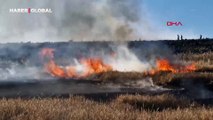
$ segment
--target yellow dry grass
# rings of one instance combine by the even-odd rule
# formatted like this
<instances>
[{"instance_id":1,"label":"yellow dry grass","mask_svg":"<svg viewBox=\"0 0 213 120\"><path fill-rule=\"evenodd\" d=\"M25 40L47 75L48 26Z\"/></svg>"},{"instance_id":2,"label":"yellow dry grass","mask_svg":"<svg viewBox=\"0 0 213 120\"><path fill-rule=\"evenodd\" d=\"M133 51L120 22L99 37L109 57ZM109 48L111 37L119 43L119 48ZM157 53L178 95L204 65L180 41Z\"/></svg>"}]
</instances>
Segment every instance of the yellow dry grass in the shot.
<instances>
[{"instance_id":1,"label":"yellow dry grass","mask_svg":"<svg viewBox=\"0 0 213 120\"><path fill-rule=\"evenodd\" d=\"M0 119L3 120L9 119L20 120L68 120L72 119L79 120L113 120L134 119L143 120L154 119L158 120L173 119L203 119L203 120L207 119L211 119L213 116L213 108L203 107L190 102L185 99L176 99L175 97L167 95L150 96L146 96L136 95L137 96L129 95L123 95L110 102L97 102L80 97L71 97L67 99L60 99L56 98L52 99L51 98L41 99L32 99L28 100L18 99L0 99Z\"/></svg>"}]
</instances>

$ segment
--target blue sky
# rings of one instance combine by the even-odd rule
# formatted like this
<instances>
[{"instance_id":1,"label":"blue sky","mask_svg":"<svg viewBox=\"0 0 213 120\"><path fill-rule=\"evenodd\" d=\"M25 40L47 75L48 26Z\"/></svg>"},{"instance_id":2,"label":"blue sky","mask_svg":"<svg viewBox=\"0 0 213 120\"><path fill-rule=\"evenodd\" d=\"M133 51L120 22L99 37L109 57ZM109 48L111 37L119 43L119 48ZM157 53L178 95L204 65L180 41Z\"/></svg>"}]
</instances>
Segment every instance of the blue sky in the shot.
<instances>
[{"instance_id":1,"label":"blue sky","mask_svg":"<svg viewBox=\"0 0 213 120\"><path fill-rule=\"evenodd\" d=\"M196 35L198 36L201 34L205 37L209 37L213 38L213 0L143 0L142 3L146 8L148 12L149 16L151 16L152 20L159 28L164 29L169 29L169 30L178 32L181 34L183 34L187 32L191 32ZM166 26L166 21L179 21L184 25L180 27L173 26L171 27Z\"/></svg>"}]
</instances>

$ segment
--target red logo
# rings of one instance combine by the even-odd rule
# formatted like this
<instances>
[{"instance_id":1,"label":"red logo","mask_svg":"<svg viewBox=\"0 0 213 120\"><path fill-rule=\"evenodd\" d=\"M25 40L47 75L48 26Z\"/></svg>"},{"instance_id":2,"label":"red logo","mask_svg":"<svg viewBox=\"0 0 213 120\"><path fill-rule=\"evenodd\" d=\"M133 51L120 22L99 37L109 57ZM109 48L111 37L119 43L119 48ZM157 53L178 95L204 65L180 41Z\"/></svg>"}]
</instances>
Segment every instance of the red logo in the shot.
<instances>
[{"instance_id":1,"label":"red logo","mask_svg":"<svg viewBox=\"0 0 213 120\"><path fill-rule=\"evenodd\" d=\"M168 21L167 24L167 26L175 26L173 25L177 26L181 26L184 25L180 22L176 22Z\"/></svg>"},{"instance_id":2,"label":"red logo","mask_svg":"<svg viewBox=\"0 0 213 120\"><path fill-rule=\"evenodd\" d=\"M31 8L28 8L28 12L30 15L31 11Z\"/></svg>"}]
</instances>

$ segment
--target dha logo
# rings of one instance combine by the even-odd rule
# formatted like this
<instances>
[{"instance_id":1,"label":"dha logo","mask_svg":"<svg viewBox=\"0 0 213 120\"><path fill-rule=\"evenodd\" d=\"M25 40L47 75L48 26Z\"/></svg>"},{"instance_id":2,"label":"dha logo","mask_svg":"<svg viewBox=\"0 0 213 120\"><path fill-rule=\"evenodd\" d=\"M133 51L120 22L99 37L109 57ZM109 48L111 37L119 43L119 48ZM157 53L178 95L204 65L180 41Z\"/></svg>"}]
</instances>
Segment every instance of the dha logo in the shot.
<instances>
[{"instance_id":1,"label":"dha logo","mask_svg":"<svg viewBox=\"0 0 213 120\"><path fill-rule=\"evenodd\" d=\"M10 10L9 8L9 13L29 13L27 14L36 13L52 13L52 9L48 8L11 8Z\"/></svg>"},{"instance_id":2,"label":"dha logo","mask_svg":"<svg viewBox=\"0 0 213 120\"><path fill-rule=\"evenodd\" d=\"M173 25L178 26L182 26L184 25L180 22L174 22L168 21L167 24L167 26L175 26Z\"/></svg>"}]
</instances>

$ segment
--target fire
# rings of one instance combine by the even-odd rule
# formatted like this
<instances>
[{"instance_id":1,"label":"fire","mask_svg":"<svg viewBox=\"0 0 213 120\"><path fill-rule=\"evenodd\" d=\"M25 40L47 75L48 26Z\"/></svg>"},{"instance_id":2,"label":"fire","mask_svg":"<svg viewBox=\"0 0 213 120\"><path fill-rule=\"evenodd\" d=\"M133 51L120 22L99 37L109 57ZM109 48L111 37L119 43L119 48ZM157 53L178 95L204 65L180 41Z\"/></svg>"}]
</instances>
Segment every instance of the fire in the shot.
<instances>
[{"instance_id":1,"label":"fire","mask_svg":"<svg viewBox=\"0 0 213 120\"><path fill-rule=\"evenodd\" d=\"M172 66L168 60L164 59L160 59L159 61L158 59L156 65L157 63L157 70L160 71L166 71L177 72L177 69L176 69Z\"/></svg>"},{"instance_id":2,"label":"fire","mask_svg":"<svg viewBox=\"0 0 213 120\"><path fill-rule=\"evenodd\" d=\"M51 60L46 64L45 65L45 70L53 76L62 77L66 77L67 75L66 76L66 71L64 71L64 69L59 66L52 60Z\"/></svg>"},{"instance_id":3,"label":"fire","mask_svg":"<svg viewBox=\"0 0 213 120\"><path fill-rule=\"evenodd\" d=\"M196 70L196 68L195 64L186 65L185 67L185 65L171 64L169 60L165 59L158 59L156 62L156 68L152 70L149 71L149 74L154 74L161 71L167 72L178 73L183 73L192 72Z\"/></svg>"},{"instance_id":4,"label":"fire","mask_svg":"<svg viewBox=\"0 0 213 120\"><path fill-rule=\"evenodd\" d=\"M96 73L100 73L110 71L112 71L112 67L110 65L104 64L102 60L100 59L94 59L88 58L90 59L86 59L82 60L82 62L86 67L87 69L85 73L84 72L84 76L86 76Z\"/></svg>"},{"instance_id":5,"label":"fire","mask_svg":"<svg viewBox=\"0 0 213 120\"><path fill-rule=\"evenodd\" d=\"M48 58L49 60L45 63L44 67L46 71L47 72L53 76L55 77L64 78L75 78L86 77L90 75L104 72L111 71L112 71L112 67L111 66L104 63L102 59L98 58L94 58L82 59L80 60L80 66L84 68L80 71L79 73L78 68L79 65L67 66L61 66L57 65L55 61L54 60L54 49L48 48L43 48L40 54L42 57L43 58Z\"/></svg>"},{"instance_id":6,"label":"fire","mask_svg":"<svg viewBox=\"0 0 213 120\"><path fill-rule=\"evenodd\" d=\"M55 50L51 48L45 48L41 50L40 54L44 63L44 68L46 72L55 77L62 78L81 78L89 76L95 74L111 71L116 70L115 68L112 68L112 66L103 62L103 60L99 58L86 58L78 60L76 64L73 65L63 66L58 65L54 60L54 52ZM153 75L159 72L164 72L181 73L185 73L192 72L196 70L196 66L194 64L186 65L176 64L172 64L169 60L165 59L157 59L155 68L144 73L147 74ZM111 57L116 59L116 54L114 53L112 53Z\"/></svg>"}]
</instances>

